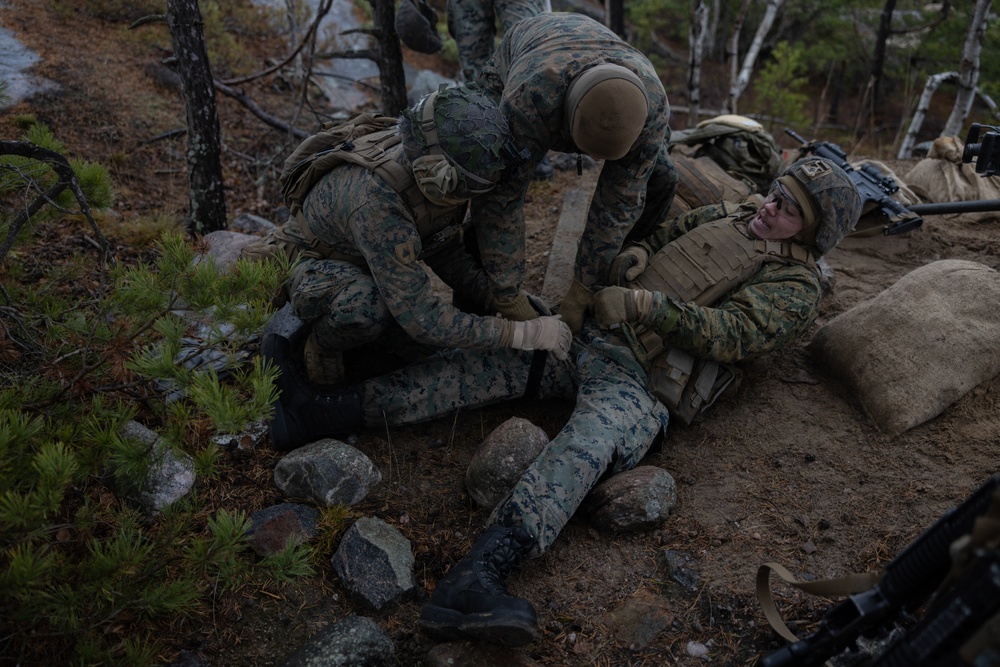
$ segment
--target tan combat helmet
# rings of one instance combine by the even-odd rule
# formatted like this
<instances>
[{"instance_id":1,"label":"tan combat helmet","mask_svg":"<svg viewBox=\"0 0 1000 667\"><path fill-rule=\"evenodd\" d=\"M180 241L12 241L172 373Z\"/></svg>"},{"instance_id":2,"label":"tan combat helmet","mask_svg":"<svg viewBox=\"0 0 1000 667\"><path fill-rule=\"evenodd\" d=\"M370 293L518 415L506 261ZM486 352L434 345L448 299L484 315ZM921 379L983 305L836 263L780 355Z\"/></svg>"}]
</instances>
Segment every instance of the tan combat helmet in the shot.
<instances>
[{"instance_id":1,"label":"tan combat helmet","mask_svg":"<svg viewBox=\"0 0 1000 667\"><path fill-rule=\"evenodd\" d=\"M567 91L565 105L565 123L578 150L598 159L617 160L625 156L636 142L645 124L648 112L648 99L644 85L637 75L629 69L618 65L603 63L585 70L571 80Z\"/></svg>"}]
</instances>

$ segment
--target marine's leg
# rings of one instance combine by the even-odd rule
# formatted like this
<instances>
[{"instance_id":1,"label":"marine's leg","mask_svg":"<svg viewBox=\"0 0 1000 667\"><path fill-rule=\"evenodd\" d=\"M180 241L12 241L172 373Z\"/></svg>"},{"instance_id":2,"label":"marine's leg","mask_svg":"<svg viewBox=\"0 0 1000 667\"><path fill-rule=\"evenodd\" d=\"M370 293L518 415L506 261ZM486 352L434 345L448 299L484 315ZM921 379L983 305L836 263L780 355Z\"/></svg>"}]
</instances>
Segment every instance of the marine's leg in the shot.
<instances>
[{"instance_id":1,"label":"marine's leg","mask_svg":"<svg viewBox=\"0 0 1000 667\"><path fill-rule=\"evenodd\" d=\"M511 28L514 24L523 19L535 16L545 12L546 7L544 0L494 0L494 10L502 30L505 32Z\"/></svg>"},{"instance_id":2,"label":"marine's leg","mask_svg":"<svg viewBox=\"0 0 1000 667\"><path fill-rule=\"evenodd\" d=\"M637 376L615 364L596 357L582 375L575 407L569 421L522 475L507 499L499 504L492 516L492 522L508 526L521 526L536 538L532 557L540 555L549 548L591 490L605 475L630 469L645 455L658 433L667 426L668 416L666 409L646 391L644 376Z\"/></svg>"},{"instance_id":3,"label":"marine's leg","mask_svg":"<svg viewBox=\"0 0 1000 667\"><path fill-rule=\"evenodd\" d=\"M527 558L546 551L590 490L606 472L630 469L641 459L666 421L665 410L645 392L641 373L635 365L625 369L592 349L583 350L575 344L572 356L582 379L576 407L570 421L529 467L508 498L494 510L491 525L469 553L440 581L420 617L421 628L436 637L480 639L515 647L529 642L537 635L537 617L531 602L508 594L503 581Z\"/></svg>"},{"instance_id":4,"label":"marine's leg","mask_svg":"<svg viewBox=\"0 0 1000 667\"><path fill-rule=\"evenodd\" d=\"M677 189L679 175L667 148L668 143L664 142L647 185L644 208L639 218L627 236L624 245L642 240L657 228L664 220L669 210Z\"/></svg>"},{"instance_id":5,"label":"marine's leg","mask_svg":"<svg viewBox=\"0 0 1000 667\"><path fill-rule=\"evenodd\" d=\"M496 30L496 21L492 0L447 0L447 21L449 32L455 40L462 74L465 82L475 82L484 65L493 53Z\"/></svg>"},{"instance_id":6,"label":"marine's leg","mask_svg":"<svg viewBox=\"0 0 1000 667\"><path fill-rule=\"evenodd\" d=\"M304 261L293 273L289 286L290 299L294 314L310 325L310 332L304 343L303 354L308 379L314 383L335 384L344 382L342 352L354 348L379 337L391 323L392 319L381 298L374 280L365 270L348 262L316 259Z\"/></svg>"},{"instance_id":7,"label":"marine's leg","mask_svg":"<svg viewBox=\"0 0 1000 667\"><path fill-rule=\"evenodd\" d=\"M461 408L479 407L526 396L541 398L572 398L575 390L574 376L567 362L560 362L546 352L529 352L504 349L495 351L479 350L444 350L431 357L394 372L364 382L364 401L365 423L370 425L415 423L447 415Z\"/></svg>"}]
</instances>

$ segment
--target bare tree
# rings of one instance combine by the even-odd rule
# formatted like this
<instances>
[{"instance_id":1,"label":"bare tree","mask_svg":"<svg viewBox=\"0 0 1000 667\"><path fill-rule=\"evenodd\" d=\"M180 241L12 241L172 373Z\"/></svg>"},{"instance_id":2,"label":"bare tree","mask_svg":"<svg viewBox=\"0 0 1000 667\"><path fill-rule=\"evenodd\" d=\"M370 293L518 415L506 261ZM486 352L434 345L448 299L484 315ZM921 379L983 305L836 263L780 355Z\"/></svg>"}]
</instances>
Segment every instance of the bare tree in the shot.
<instances>
[{"instance_id":1,"label":"bare tree","mask_svg":"<svg viewBox=\"0 0 1000 667\"><path fill-rule=\"evenodd\" d=\"M941 136L961 136L964 124L972 106L977 86L980 66L980 57L986 25L986 18L990 10L991 0L977 0L972 19L966 37L959 66L957 83L958 89L955 104L942 132Z\"/></svg>"},{"instance_id":2,"label":"bare tree","mask_svg":"<svg viewBox=\"0 0 1000 667\"><path fill-rule=\"evenodd\" d=\"M397 115L408 106L406 92L402 53L400 41L394 27L395 11L395 0L373 0L373 7L375 30L375 36L378 43L377 55L375 59L380 73L382 111L387 115Z\"/></svg>"},{"instance_id":3,"label":"bare tree","mask_svg":"<svg viewBox=\"0 0 1000 667\"><path fill-rule=\"evenodd\" d=\"M66 188L72 192L80 208L80 211L63 211L69 214L83 214L90 224L97 238L105 260L112 265L116 262L108 241L99 228L70 163L62 154L29 142L0 140L0 156L11 155L41 162L48 164L57 176L56 182L43 191L40 185L32 178L26 177L26 191L34 190L39 194L31 203L20 210L9 224L6 237L0 244L0 263L2 263L21 230L31 217L45 206L49 205L64 210L55 203L57 198Z\"/></svg>"},{"instance_id":4,"label":"bare tree","mask_svg":"<svg viewBox=\"0 0 1000 667\"><path fill-rule=\"evenodd\" d=\"M689 50L688 87L689 108L687 119L687 127L693 127L697 124L700 111L700 100L701 68L703 60L706 35L708 29L709 9L704 0L691 0L691 14L689 26Z\"/></svg>"},{"instance_id":5,"label":"bare tree","mask_svg":"<svg viewBox=\"0 0 1000 667\"><path fill-rule=\"evenodd\" d=\"M726 44L725 53L725 59L728 65L730 77L730 95L732 94L738 77L739 57L739 41L742 27L745 22L751 0L743 0L740 10L735 18ZM723 105L723 110L729 110L735 113L737 99L728 98Z\"/></svg>"},{"instance_id":6,"label":"bare tree","mask_svg":"<svg viewBox=\"0 0 1000 667\"><path fill-rule=\"evenodd\" d=\"M866 118L873 119L878 116L884 70L887 51L888 40L895 35L926 31L947 19L950 13L951 0L945 0L937 5L936 12L937 16L928 23L899 29L893 29L892 22L897 0L886 0L880 15L879 27L876 36L869 76L862 98L856 123L858 128Z\"/></svg>"},{"instance_id":7,"label":"bare tree","mask_svg":"<svg viewBox=\"0 0 1000 667\"><path fill-rule=\"evenodd\" d=\"M623 0L605 0L606 25L622 39L626 38Z\"/></svg>"},{"instance_id":8,"label":"bare tree","mask_svg":"<svg viewBox=\"0 0 1000 667\"><path fill-rule=\"evenodd\" d=\"M196 0L167 0L167 21L184 93L187 121L187 156L190 205L187 217L187 227L194 233L202 234L227 228L227 216L222 177L220 132L213 79L204 38L202 17Z\"/></svg>"},{"instance_id":9,"label":"bare tree","mask_svg":"<svg viewBox=\"0 0 1000 667\"><path fill-rule=\"evenodd\" d=\"M731 82L727 104L728 110L732 113L736 113L738 100L746 88L765 38L772 26L780 10L784 4L785 0L766 0L766 10L749 49L744 57L743 63L739 73L735 80Z\"/></svg>"}]
</instances>

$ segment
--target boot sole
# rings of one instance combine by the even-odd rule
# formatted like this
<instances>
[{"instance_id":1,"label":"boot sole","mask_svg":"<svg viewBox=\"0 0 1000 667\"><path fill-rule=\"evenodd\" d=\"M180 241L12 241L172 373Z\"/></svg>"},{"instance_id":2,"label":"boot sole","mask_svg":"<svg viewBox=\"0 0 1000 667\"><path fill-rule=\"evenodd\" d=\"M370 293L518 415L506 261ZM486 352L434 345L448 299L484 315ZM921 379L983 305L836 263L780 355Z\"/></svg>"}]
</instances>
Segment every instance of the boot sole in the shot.
<instances>
[{"instance_id":1,"label":"boot sole","mask_svg":"<svg viewBox=\"0 0 1000 667\"><path fill-rule=\"evenodd\" d=\"M504 614L500 616L492 613L464 614L451 609L427 604L420 615L420 626L427 634L436 639L446 641L461 639L468 639L488 642L510 648L515 648L529 644L537 638L537 620L534 616Z\"/></svg>"}]
</instances>

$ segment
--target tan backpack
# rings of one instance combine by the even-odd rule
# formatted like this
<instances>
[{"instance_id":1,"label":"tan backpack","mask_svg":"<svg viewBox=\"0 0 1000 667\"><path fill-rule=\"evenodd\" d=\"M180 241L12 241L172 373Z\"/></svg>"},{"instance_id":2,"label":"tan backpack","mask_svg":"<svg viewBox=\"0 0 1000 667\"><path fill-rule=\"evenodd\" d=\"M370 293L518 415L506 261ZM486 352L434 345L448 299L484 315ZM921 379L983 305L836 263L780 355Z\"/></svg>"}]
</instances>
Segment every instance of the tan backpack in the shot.
<instances>
[{"instance_id":1,"label":"tan backpack","mask_svg":"<svg viewBox=\"0 0 1000 667\"><path fill-rule=\"evenodd\" d=\"M329 171L340 164L353 163L373 170L389 162L388 149L398 144L400 140L396 130L398 118L362 111L345 120L326 123L321 131L304 140L285 161L279 180L283 199L290 208L293 215L299 211L304 200L313 186ZM393 139L377 149L375 145L394 135ZM399 191L395 184L390 180L390 185Z\"/></svg>"}]
</instances>

